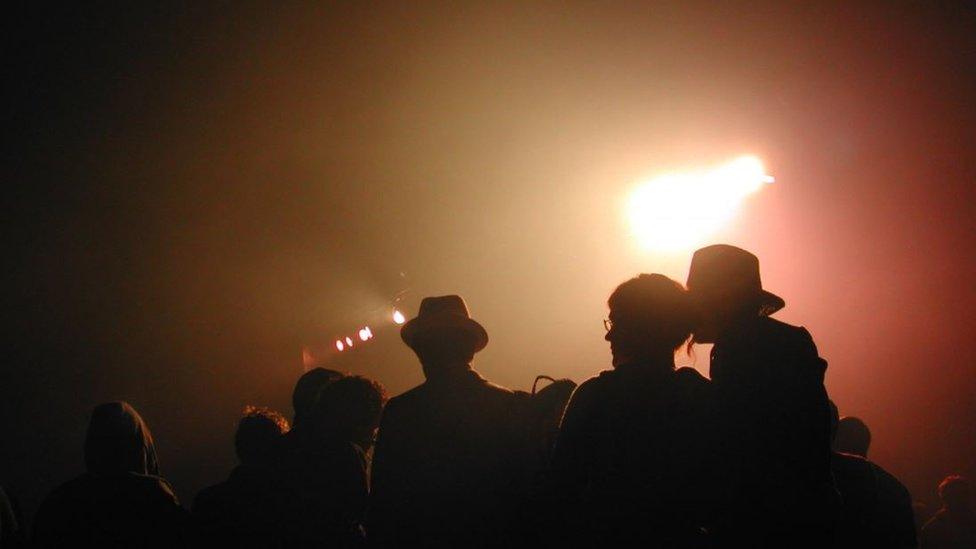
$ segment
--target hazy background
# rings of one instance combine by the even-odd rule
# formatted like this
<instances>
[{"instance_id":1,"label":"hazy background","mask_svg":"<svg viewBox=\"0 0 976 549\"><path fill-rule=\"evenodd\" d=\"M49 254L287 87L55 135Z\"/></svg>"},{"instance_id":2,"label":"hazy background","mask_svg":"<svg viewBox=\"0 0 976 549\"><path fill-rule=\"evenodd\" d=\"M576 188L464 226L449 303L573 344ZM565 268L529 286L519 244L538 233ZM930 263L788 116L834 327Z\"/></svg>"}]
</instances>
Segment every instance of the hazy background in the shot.
<instances>
[{"instance_id":1,"label":"hazy background","mask_svg":"<svg viewBox=\"0 0 976 549\"><path fill-rule=\"evenodd\" d=\"M396 395L423 379L388 318L396 294L409 317L425 294L461 293L492 338L474 364L491 381L526 390L539 372L581 381L610 364L601 322L611 288L639 272L662 272L683 281L691 252L665 255L641 251L629 234L622 208L636 181L659 172L718 163L747 152L760 156L777 182L749 198L735 222L714 240L742 245L761 257L764 284L789 303L777 318L809 328L829 364L826 386L844 414L862 416L874 430L872 458L904 480L916 498L935 504L935 483L950 471L976 476L976 377L969 347L976 334L974 184L976 123L976 21L972 7L847 3L796 8L777 2L666 5L647 2L523 2L482 4L259 4L82 10L9 15L4 24L8 100L4 102L5 348L0 476L31 513L43 494L82 469L82 441L90 408L103 400L126 399L142 412L155 434L163 471L187 505L200 487L223 479L233 463L232 437L237 415L246 403L273 405L291 416L290 390L302 370L302 346L324 346L370 322L377 339L351 353L325 355L334 367L375 376ZM707 374L707 350L687 360Z\"/></svg>"}]
</instances>

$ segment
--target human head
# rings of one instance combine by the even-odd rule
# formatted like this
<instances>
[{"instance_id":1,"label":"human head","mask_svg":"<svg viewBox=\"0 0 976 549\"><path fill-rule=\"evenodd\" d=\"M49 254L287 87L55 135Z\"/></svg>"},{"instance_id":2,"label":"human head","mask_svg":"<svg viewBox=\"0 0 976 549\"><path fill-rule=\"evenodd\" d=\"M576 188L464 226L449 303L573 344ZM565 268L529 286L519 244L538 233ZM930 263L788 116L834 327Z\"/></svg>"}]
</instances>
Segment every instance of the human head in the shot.
<instances>
[{"instance_id":1,"label":"human head","mask_svg":"<svg viewBox=\"0 0 976 549\"><path fill-rule=\"evenodd\" d=\"M834 446L837 451L860 456L866 458L868 453L871 441L871 433L865 422L857 417L847 416L840 419L837 428L837 432L834 441Z\"/></svg>"},{"instance_id":2,"label":"human head","mask_svg":"<svg viewBox=\"0 0 976 549\"><path fill-rule=\"evenodd\" d=\"M317 395L322 388L344 376L338 371L317 367L308 371L299 378L295 386L292 397L293 408L294 408L293 424L297 425L300 421L301 417L309 410L314 403Z\"/></svg>"},{"instance_id":3,"label":"human head","mask_svg":"<svg viewBox=\"0 0 976 549\"><path fill-rule=\"evenodd\" d=\"M727 328L745 319L771 314L785 306L785 302L777 296L763 289L761 283L758 258L746 250L725 244L717 244L697 250L693 256L687 281L688 290L697 313L697 319L694 331L694 342L711 343Z\"/></svg>"},{"instance_id":4,"label":"human head","mask_svg":"<svg viewBox=\"0 0 976 549\"><path fill-rule=\"evenodd\" d=\"M242 417L239 422L235 437L235 449L240 462L247 465L268 463L274 451L281 436L289 430L288 421L278 412L265 407L249 406L245 407Z\"/></svg>"},{"instance_id":5,"label":"human head","mask_svg":"<svg viewBox=\"0 0 976 549\"><path fill-rule=\"evenodd\" d=\"M626 281L618 286L608 299L610 327L604 338L610 343L614 366L630 363L658 362L665 356L673 367L673 354L689 337L693 323L692 313L687 293L681 284L661 274L640 274L639 276Z\"/></svg>"},{"instance_id":6,"label":"human head","mask_svg":"<svg viewBox=\"0 0 976 549\"><path fill-rule=\"evenodd\" d=\"M383 406L386 400L386 391L380 383L362 376L347 376L323 388L317 398L309 417L313 430L319 435L355 443L365 450L371 446L379 421Z\"/></svg>"},{"instance_id":7,"label":"human head","mask_svg":"<svg viewBox=\"0 0 976 549\"><path fill-rule=\"evenodd\" d=\"M101 404L95 407L92 412L85 440L85 459L88 472L99 475L116 475L130 473L159 475L158 462L151 433L147 425L135 409L126 402L119 401Z\"/></svg>"},{"instance_id":8,"label":"human head","mask_svg":"<svg viewBox=\"0 0 976 549\"><path fill-rule=\"evenodd\" d=\"M484 348L488 342L487 332L480 324L471 318L464 300L458 295L423 298L417 317L405 323L401 329L401 338L417 355L428 378L450 369L466 367L473 359L474 354Z\"/></svg>"},{"instance_id":9,"label":"human head","mask_svg":"<svg viewBox=\"0 0 976 549\"><path fill-rule=\"evenodd\" d=\"M945 478L939 485L939 495L945 508L953 511L957 511L967 510L971 504L971 488L968 480L964 477L956 475L952 475Z\"/></svg>"}]
</instances>

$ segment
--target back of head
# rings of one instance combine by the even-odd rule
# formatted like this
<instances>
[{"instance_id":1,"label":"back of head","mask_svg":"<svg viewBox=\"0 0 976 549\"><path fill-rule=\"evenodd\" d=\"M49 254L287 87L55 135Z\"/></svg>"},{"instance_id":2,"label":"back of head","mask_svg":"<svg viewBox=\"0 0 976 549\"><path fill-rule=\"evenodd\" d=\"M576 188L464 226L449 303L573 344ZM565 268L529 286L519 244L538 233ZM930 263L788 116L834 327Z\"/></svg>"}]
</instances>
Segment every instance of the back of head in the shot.
<instances>
[{"instance_id":1,"label":"back of head","mask_svg":"<svg viewBox=\"0 0 976 549\"><path fill-rule=\"evenodd\" d=\"M840 419L837 426L836 434L834 440L834 446L837 451L860 456L866 458L868 453L871 441L871 433L864 421L859 418L851 416L847 416Z\"/></svg>"},{"instance_id":2,"label":"back of head","mask_svg":"<svg viewBox=\"0 0 976 549\"><path fill-rule=\"evenodd\" d=\"M386 392L381 384L362 376L347 376L327 386L320 392L309 416L310 429L318 435L354 443L366 450L372 443L373 436L378 425L383 406L386 400Z\"/></svg>"},{"instance_id":3,"label":"back of head","mask_svg":"<svg viewBox=\"0 0 976 549\"><path fill-rule=\"evenodd\" d=\"M294 410L293 423L297 424L303 415L307 414L313 405L318 394L325 386L343 377L343 374L337 371L318 367L310 370L300 377L295 386L292 397L292 401Z\"/></svg>"},{"instance_id":4,"label":"back of head","mask_svg":"<svg viewBox=\"0 0 976 549\"><path fill-rule=\"evenodd\" d=\"M244 410L243 416L239 422L235 437L235 449L240 462L248 465L268 463L274 454L281 436L289 430L288 422L281 414L268 408L262 407L247 406Z\"/></svg>"},{"instance_id":5,"label":"back of head","mask_svg":"<svg viewBox=\"0 0 976 549\"><path fill-rule=\"evenodd\" d=\"M88 472L100 475L114 475L131 473L159 475L158 464L151 434L148 427L132 406L125 402L110 402L95 407L91 416L85 442L85 459Z\"/></svg>"},{"instance_id":6,"label":"back of head","mask_svg":"<svg viewBox=\"0 0 976 549\"><path fill-rule=\"evenodd\" d=\"M641 274L636 277L626 281L618 286L608 299L608 305L614 318L614 326L626 324L635 337L641 344L650 348L658 348L673 352L689 338L693 325L694 315L687 293L681 284L661 274Z\"/></svg>"},{"instance_id":7,"label":"back of head","mask_svg":"<svg viewBox=\"0 0 976 549\"><path fill-rule=\"evenodd\" d=\"M946 509L953 511L965 511L969 509L971 505L971 488L968 480L964 477L956 475L952 475L945 478L939 485L939 495Z\"/></svg>"},{"instance_id":8,"label":"back of head","mask_svg":"<svg viewBox=\"0 0 976 549\"><path fill-rule=\"evenodd\" d=\"M426 370L434 370L446 366L471 364L474 356L476 345L476 337L466 330L461 328L443 327L438 329L434 329L417 335L412 344L412 349Z\"/></svg>"}]
</instances>

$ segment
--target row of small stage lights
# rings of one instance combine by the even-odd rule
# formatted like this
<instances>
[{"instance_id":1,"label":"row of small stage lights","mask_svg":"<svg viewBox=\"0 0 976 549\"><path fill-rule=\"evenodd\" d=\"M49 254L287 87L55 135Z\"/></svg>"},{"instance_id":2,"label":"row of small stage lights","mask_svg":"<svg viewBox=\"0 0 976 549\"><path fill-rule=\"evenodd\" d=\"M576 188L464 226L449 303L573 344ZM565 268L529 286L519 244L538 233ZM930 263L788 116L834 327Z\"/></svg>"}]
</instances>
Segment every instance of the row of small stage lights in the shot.
<instances>
[{"instance_id":1,"label":"row of small stage lights","mask_svg":"<svg viewBox=\"0 0 976 549\"><path fill-rule=\"evenodd\" d=\"M336 340L335 345L336 349L340 352L350 349L354 346L354 338L347 336ZM366 326L359 330L358 335L359 340L362 344L374 337L374 336L369 326ZM395 324L400 325L404 324L406 319L402 312L395 308L392 313L392 319Z\"/></svg>"}]
</instances>

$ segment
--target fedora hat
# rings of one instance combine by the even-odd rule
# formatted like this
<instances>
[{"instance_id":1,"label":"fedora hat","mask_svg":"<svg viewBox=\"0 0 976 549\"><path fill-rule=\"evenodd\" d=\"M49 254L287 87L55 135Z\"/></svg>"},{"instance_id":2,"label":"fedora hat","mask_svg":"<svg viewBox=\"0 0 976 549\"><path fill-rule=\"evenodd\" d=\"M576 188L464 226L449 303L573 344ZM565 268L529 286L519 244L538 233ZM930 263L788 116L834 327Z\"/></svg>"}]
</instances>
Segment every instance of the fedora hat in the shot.
<instances>
[{"instance_id":1,"label":"fedora hat","mask_svg":"<svg viewBox=\"0 0 976 549\"><path fill-rule=\"evenodd\" d=\"M412 348L418 335L435 331L441 331L451 329L459 329L467 332L474 337L474 353L481 350L488 344L488 334L482 326L471 318L464 300L459 295L448 295L446 296L428 297L423 299L417 316L404 324L400 330L401 337L405 344Z\"/></svg>"},{"instance_id":2,"label":"fedora hat","mask_svg":"<svg viewBox=\"0 0 976 549\"><path fill-rule=\"evenodd\" d=\"M693 255L686 286L691 293L714 290L736 290L745 295L753 295L758 299L761 315L769 315L785 307L785 301L778 296L763 289L761 283L758 258L753 254L741 248L724 244L718 244L699 249Z\"/></svg>"}]
</instances>

